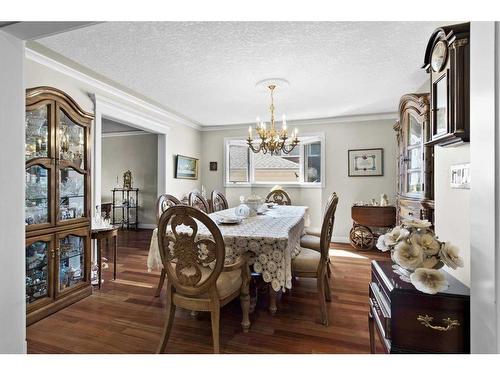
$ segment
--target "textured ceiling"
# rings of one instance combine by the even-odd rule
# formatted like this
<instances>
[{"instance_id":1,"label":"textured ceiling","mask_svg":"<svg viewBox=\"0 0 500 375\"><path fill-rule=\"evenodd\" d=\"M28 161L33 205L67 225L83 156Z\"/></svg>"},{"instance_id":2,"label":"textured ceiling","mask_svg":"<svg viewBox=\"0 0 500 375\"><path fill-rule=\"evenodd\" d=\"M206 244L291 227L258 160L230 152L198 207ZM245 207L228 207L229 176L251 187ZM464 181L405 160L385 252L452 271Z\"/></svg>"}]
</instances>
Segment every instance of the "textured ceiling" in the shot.
<instances>
[{"instance_id":1,"label":"textured ceiling","mask_svg":"<svg viewBox=\"0 0 500 375\"><path fill-rule=\"evenodd\" d=\"M253 122L256 116L268 120L268 95L254 88L257 81L272 77L282 77L290 82L289 87L275 95L278 116L285 111L289 120L387 112L395 112L401 95L419 89L427 75L420 69L426 43L432 31L444 23L436 22L144 22L108 22L37 40L44 46L203 125L216 125Z\"/></svg>"}]
</instances>

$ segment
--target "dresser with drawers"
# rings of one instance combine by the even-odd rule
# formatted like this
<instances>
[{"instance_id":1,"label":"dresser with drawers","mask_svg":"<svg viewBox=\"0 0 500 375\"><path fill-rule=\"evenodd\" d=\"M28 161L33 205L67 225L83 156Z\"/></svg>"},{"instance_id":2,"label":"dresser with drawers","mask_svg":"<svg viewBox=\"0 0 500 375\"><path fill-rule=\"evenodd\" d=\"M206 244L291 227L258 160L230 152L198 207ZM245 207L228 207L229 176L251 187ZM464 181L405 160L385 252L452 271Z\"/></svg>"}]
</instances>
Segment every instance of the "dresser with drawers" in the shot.
<instances>
[{"instance_id":1,"label":"dresser with drawers","mask_svg":"<svg viewBox=\"0 0 500 375\"><path fill-rule=\"evenodd\" d=\"M369 287L369 301L370 305L369 316L370 345L372 354L376 352L376 337L381 341L383 352L388 353L470 353L470 293L469 288L452 276L444 271L450 287L444 292L433 295L423 293L415 289L412 284L401 280L398 274L393 272L391 261L372 261L371 269L372 277Z\"/></svg>"}]
</instances>

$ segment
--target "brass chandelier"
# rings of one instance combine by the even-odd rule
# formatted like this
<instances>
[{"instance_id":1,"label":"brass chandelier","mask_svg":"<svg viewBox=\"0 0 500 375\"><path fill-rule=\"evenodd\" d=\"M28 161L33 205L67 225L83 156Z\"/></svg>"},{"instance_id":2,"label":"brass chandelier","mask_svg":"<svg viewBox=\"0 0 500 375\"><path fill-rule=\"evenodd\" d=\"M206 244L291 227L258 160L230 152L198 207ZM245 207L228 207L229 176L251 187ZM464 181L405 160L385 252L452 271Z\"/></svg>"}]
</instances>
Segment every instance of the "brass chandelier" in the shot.
<instances>
[{"instance_id":1,"label":"brass chandelier","mask_svg":"<svg viewBox=\"0 0 500 375\"><path fill-rule=\"evenodd\" d=\"M288 137L285 115L282 116L282 130L277 130L275 126L274 108L274 98L273 96L276 85L271 83L268 87L270 90L271 101L270 110L271 114L270 129L267 130L265 122L261 122L258 117L256 128L257 134L260 139L260 143L257 147L253 145L252 127L250 125L247 143L250 149L255 153L263 152L263 154L270 152L273 156L281 153L289 154L300 142L297 136L297 128L291 135L291 142L287 143Z\"/></svg>"}]
</instances>

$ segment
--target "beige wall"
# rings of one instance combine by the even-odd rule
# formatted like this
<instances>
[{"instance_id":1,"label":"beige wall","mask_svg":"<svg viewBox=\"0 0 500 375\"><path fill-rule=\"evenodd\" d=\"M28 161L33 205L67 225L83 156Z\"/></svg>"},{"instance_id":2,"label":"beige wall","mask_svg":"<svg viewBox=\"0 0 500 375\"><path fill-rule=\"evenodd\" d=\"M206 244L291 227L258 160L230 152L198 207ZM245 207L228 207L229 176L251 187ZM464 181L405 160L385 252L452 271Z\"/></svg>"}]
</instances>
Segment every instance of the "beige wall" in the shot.
<instances>
[{"instance_id":1,"label":"beige wall","mask_svg":"<svg viewBox=\"0 0 500 375\"><path fill-rule=\"evenodd\" d=\"M470 162L470 144L465 144L460 146L449 148L445 148L437 146L434 149L435 177L435 230L441 241L448 241L459 247L464 260L464 268L453 270L447 267L447 270L465 284L470 286L470 190L464 189L452 189L450 186L450 167L455 164L461 164Z\"/></svg>"},{"instance_id":2,"label":"beige wall","mask_svg":"<svg viewBox=\"0 0 500 375\"><path fill-rule=\"evenodd\" d=\"M162 193L168 193L180 198L184 194L196 189L201 190L202 178L203 172L201 169L201 160L199 162L199 176L197 180L181 179L175 179L175 158L177 154L183 155L196 158L201 159L202 136L200 131L184 126L171 129L167 137L167 191Z\"/></svg>"},{"instance_id":3,"label":"beige wall","mask_svg":"<svg viewBox=\"0 0 500 375\"><path fill-rule=\"evenodd\" d=\"M379 200L382 193L387 193L390 203L394 203L395 196L396 166L396 138L392 127L395 121L389 120L335 123L321 125L299 126L299 134L318 133L325 133L326 160L325 171L325 188L285 188L289 193L294 204L300 204L309 206L313 226L320 226L323 209L330 194L335 191L339 196L339 203L334 231L334 240L346 240L352 224L350 212L351 206L354 202L359 200L368 201L372 198ZM230 205L238 204L240 195L247 195L253 192L263 197L269 192L269 188L249 188L235 187L223 188L223 141L225 137L246 137L245 129L235 130L211 131L203 132L202 145L202 168L203 178L202 182L209 193L212 189L218 189L226 193ZM347 154L348 149L382 147L384 151L384 177L347 177L347 167L348 163ZM209 161L218 161L218 171L209 171Z\"/></svg>"},{"instance_id":4,"label":"beige wall","mask_svg":"<svg viewBox=\"0 0 500 375\"><path fill-rule=\"evenodd\" d=\"M132 171L133 183L133 188L140 188L139 195L139 206L138 215L139 225L149 224L154 225L156 221L155 206L157 195L157 135L153 134L107 137L103 137L102 142L102 161L101 200L103 203L112 202L112 195L111 190L116 186L116 178L118 175L119 187L123 182L123 173L128 170ZM121 211L116 209L116 213L121 217Z\"/></svg>"}]
</instances>

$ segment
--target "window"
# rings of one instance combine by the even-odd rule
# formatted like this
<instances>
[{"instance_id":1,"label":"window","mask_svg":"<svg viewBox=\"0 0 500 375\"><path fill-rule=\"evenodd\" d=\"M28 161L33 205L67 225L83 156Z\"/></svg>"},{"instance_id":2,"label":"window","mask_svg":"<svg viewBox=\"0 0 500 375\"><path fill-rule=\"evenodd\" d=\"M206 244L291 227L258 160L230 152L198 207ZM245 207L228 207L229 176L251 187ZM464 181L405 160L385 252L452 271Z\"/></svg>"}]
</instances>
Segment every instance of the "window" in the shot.
<instances>
[{"instance_id":1,"label":"window","mask_svg":"<svg viewBox=\"0 0 500 375\"><path fill-rule=\"evenodd\" d=\"M249 150L248 146L236 143L234 144L230 144L228 148L228 154L229 166L228 181L232 183L245 182L249 182Z\"/></svg>"},{"instance_id":2,"label":"window","mask_svg":"<svg viewBox=\"0 0 500 375\"><path fill-rule=\"evenodd\" d=\"M304 168L305 182L321 182L321 142L317 141L318 142L311 143L304 145Z\"/></svg>"},{"instance_id":3,"label":"window","mask_svg":"<svg viewBox=\"0 0 500 375\"><path fill-rule=\"evenodd\" d=\"M313 186L321 185L322 181L323 167L323 141L322 137L316 136L302 136L300 144L293 151L288 154L273 155L260 153L254 153L249 150L246 142L242 140L226 139L225 143L226 163L225 165L226 185L273 184L292 184Z\"/></svg>"}]
</instances>

